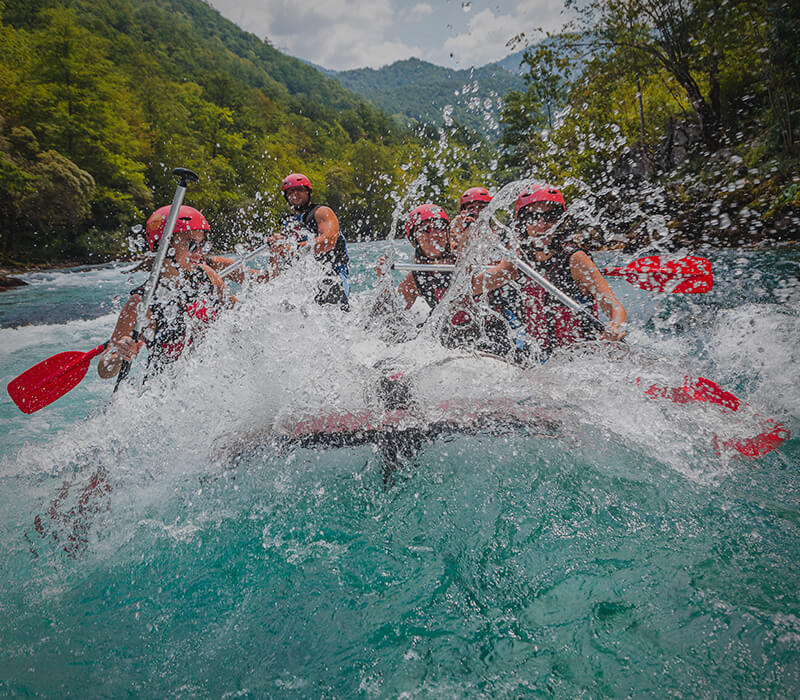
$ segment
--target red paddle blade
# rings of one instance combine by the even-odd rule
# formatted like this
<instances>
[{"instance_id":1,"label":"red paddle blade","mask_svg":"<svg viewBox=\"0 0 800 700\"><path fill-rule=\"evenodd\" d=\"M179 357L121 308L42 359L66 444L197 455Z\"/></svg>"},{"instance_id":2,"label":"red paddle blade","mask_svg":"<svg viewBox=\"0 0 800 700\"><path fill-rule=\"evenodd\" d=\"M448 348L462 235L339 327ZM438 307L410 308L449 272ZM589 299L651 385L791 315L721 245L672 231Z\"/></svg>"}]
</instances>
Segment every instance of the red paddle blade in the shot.
<instances>
[{"instance_id":1,"label":"red paddle blade","mask_svg":"<svg viewBox=\"0 0 800 700\"><path fill-rule=\"evenodd\" d=\"M660 387L653 385L646 389L645 393L652 398L660 397L667 398L675 403L704 402L710 402L736 412L741 404L740 399L730 392L726 391L717 383L700 376L694 383L687 375L685 385L677 388L669 387Z\"/></svg>"},{"instance_id":2,"label":"red paddle blade","mask_svg":"<svg viewBox=\"0 0 800 700\"><path fill-rule=\"evenodd\" d=\"M786 426L771 419L763 420L761 426L762 432L753 437L726 441L721 444L723 449L735 449L741 454L748 457L759 458L778 447L790 437L790 432Z\"/></svg>"},{"instance_id":3,"label":"red paddle blade","mask_svg":"<svg viewBox=\"0 0 800 700\"><path fill-rule=\"evenodd\" d=\"M39 363L26 371L10 382L7 388L9 395L22 412L30 414L48 405L75 387L85 376L95 351L87 352L70 351L57 354Z\"/></svg>"},{"instance_id":4,"label":"red paddle blade","mask_svg":"<svg viewBox=\"0 0 800 700\"><path fill-rule=\"evenodd\" d=\"M632 261L624 268L608 268L604 271L606 275L624 277L628 282L648 291L654 291L686 294L706 293L713 288L713 274L710 261L702 257L690 256L662 262L660 256L646 256Z\"/></svg>"},{"instance_id":5,"label":"red paddle blade","mask_svg":"<svg viewBox=\"0 0 800 700\"><path fill-rule=\"evenodd\" d=\"M651 398L664 397L676 403L701 402L709 402L735 413L744 403L731 392L725 390L717 383L701 376L694 381L687 375L684 386L675 388L652 385L644 391ZM724 449L734 449L744 456L758 458L777 448L790 437L790 431L782 424L770 419L760 421L761 432L752 437L724 441L721 446Z\"/></svg>"}]
</instances>

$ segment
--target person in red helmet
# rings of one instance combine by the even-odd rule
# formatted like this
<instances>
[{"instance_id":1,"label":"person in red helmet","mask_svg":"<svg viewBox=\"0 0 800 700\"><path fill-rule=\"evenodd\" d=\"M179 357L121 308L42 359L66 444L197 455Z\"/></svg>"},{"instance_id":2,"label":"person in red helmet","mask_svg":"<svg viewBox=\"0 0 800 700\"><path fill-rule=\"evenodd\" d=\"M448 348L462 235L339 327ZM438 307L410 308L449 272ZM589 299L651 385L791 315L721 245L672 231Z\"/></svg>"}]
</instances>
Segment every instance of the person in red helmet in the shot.
<instances>
[{"instance_id":1,"label":"person in red helmet","mask_svg":"<svg viewBox=\"0 0 800 700\"><path fill-rule=\"evenodd\" d=\"M588 254L570 241L577 231L566 211L566 204L561 191L549 185L533 185L524 189L515 202L515 220L522 255L538 269L554 285L597 315L598 306L609 317L610 321L601 337L606 340L621 340L625 335L624 325L628 316L625 310ZM581 314L573 312L533 282L521 276L523 304L522 315L528 336L535 338L545 357L558 347L564 347L578 341L597 337L593 325Z\"/></svg>"},{"instance_id":2,"label":"person in red helmet","mask_svg":"<svg viewBox=\"0 0 800 700\"><path fill-rule=\"evenodd\" d=\"M411 210L407 217L405 229L406 237L415 248L415 262L422 264L454 264L455 256L450 247L449 234L450 219L444 209L434 204L423 204ZM398 287L398 291L405 302L405 308L410 310L417 298L422 297L431 309L436 306L449 288L451 276L451 272L415 271L407 274Z\"/></svg>"},{"instance_id":3,"label":"person in red helmet","mask_svg":"<svg viewBox=\"0 0 800 700\"><path fill-rule=\"evenodd\" d=\"M349 283L349 258L345 239L340 230L338 220L331 208L323 204L312 204L313 187L308 177L301 173L292 173L283 179L281 188L285 198L294 211L283 220L281 233L272 237L273 251L289 264L296 253L308 246L312 247L314 256L327 269L318 289L314 300L320 304L335 304L348 311Z\"/></svg>"},{"instance_id":4,"label":"person in red helmet","mask_svg":"<svg viewBox=\"0 0 800 700\"><path fill-rule=\"evenodd\" d=\"M470 282L471 289L467 295L455 303L454 312L449 322L442 327L442 343L450 347L472 347L504 355L511 351L510 334L502 313L497 311L494 307L505 307L504 299L495 296L506 293L501 289L512 278L513 268L504 261L472 276ZM434 265L453 265L457 258L450 247L450 221L446 212L439 206L432 204L425 204L410 210L406 222L406 236L415 248L415 263ZM410 272L398 285L398 291L408 311L420 296L432 310L438 305L450 287L452 276L451 271L422 270ZM488 295L488 307L496 311L487 314L481 309L482 298Z\"/></svg>"},{"instance_id":5,"label":"person in red helmet","mask_svg":"<svg viewBox=\"0 0 800 700\"><path fill-rule=\"evenodd\" d=\"M470 187L461 196L459 213L453 220L450 226L450 235L451 247L454 252L458 252L465 244L468 230L478 217L480 213L492 200L492 196L485 187Z\"/></svg>"},{"instance_id":6,"label":"person in red helmet","mask_svg":"<svg viewBox=\"0 0 800 700\"><path fill-rule=\"evenodd\" d=\"M180 207L169 250L161 271L153 302L147 311L149 320L139 341L134 341L131 336L136 322L138 306L144 301L144 287L133 289L121 311L107 348L100 358L97 370L100 377L111 378L117 376L124 361L131 362L138 354L144 343L148 349L148 368L157 371L178 358L185 349L215 317L223 301L224 283L205 258L210 227L206 219L198 210L185 205ZM171 206L164 206L155 211L148 219L145 229L146 242L150 250L155 251L164 229Z\"/></svg>"}]
</instances>

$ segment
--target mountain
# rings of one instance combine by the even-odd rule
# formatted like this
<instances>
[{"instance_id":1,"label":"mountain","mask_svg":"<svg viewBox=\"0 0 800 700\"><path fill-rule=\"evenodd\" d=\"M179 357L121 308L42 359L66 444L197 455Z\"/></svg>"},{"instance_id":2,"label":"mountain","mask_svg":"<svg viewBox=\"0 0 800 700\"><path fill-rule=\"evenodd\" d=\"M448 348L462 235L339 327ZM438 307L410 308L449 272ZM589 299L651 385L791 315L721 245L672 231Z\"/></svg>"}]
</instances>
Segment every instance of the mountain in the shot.
<instances>
[{"instance_id":1,"label":"mountain","mask_svg":"<svg viewBox=\"0 0 800 700\"><path fill-rule=\"evenodd\" d=\"M515 75L519 75L521 71L521 65L525 50L525 49L511 54L492 65L495 65L501 67Z\"/></svg>"},{"instance_id":2,"label":"mountain","mask_svg":"<svg viewBox=\"0 0 800 700\"><path fill-rule=\"evenodd\" d=\"M311 66L289 56L227 20L202 0L1 0L0 5L0 199L0 256L11 260L69 258L75 261L118 252L129 226L172 197L175 184L170 172L175 165L195 169L202 179L186 196L225 232L245 216L262 227L273 226L285 204L280 196L279 179L294 169L309 174L320 197L343 197L368 203L371 212L390 218L362 187L385 176L414 138L387 114Z\"/></svg>"},{"instance_id":3,"label":"mountain","mask_svg":"<svg viewBox=\"0 0 800 700\"><path fill-rule=\"evenodd\" d=\"M446 108L452 107L451 115L454 120L494 140L497 136L497 121L500 110L500 100L511 90L524 90L524 80L513 73L498 63L467 70L455 70L435 65L412 57L378 69L366 68L338 72L333 75L343 86L370 100L392 114L400 117L408 123L427 122L439 125L443 123ZM515 59L510 57L504 60L511 66Z\"/></svg>"}]
</instances>

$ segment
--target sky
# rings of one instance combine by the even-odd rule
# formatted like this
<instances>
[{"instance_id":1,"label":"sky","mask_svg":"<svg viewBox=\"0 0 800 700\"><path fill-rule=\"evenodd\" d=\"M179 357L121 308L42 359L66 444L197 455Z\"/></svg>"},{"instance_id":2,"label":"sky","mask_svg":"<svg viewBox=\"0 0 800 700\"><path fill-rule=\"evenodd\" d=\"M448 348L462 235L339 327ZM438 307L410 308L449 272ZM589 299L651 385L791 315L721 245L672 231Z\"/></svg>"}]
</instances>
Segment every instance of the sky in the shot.
<instances>
[{"instance_id":1,"label":"sky","mask_svg":"<svg viewBox=\"0 0 800 700\"><path fill-rule=\"evenodd\" d=\"M554 32L564 24L563 0L354 0L207 0L211 5L242 28L270 41L279 50L329 69L342 70L365 67L378 68L398 60L415 57L443 66L460 69L492 63L525 46L509 47L507 42L522 31L529 33L538 28Z\"/></svg>"}]
</instances>

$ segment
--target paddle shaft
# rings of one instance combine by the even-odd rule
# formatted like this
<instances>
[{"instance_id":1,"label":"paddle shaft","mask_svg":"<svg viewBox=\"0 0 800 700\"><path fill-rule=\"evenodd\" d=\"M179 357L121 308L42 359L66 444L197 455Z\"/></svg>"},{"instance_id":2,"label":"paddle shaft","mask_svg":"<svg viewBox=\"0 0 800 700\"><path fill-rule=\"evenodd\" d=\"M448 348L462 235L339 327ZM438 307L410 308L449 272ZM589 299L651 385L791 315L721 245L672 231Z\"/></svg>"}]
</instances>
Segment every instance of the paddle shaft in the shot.
<instances>
[{"instance_id":1,"label":"paddle shaft","mask_svg":"<svg viewBox=\"0 0 800 700\"><path fill-rule=\"evenodd\" d=\"M176 168L172 173L180 177L180 181L176 189L164 230L160 240L155 260L145 287L145 293L143 301L138 305L136 320L131 336L132 340L137 341L142 329L147 321L147 312L150 307L160 275L171 241L172 236L189 181L197 182L198 176L188 169ZM121 383L129 374L131 363L125 359L120 368L114 390L116 392Z\"/></svg>"},{"instance_id":2,"label":"paddle shaft","mask_svg":"<svg viewBox=\"0 0 800 700\"><path fill-rule=\"evenodd\" d=\"M607 327L585 307L560 290L531 266L516 256L512 255L507 249L498 248L498 252L502 250L504 257L513 263L523 273L573 311L583 314L593 322L600 330L605 331ZM437 265L433 264L417 264L395 263L391 268L402 271L454 272L457 266L450 264Z\"/></svg>"},{"instance_id":3,"label":"paddle shaft","mask_svg":"<svg viewBox=\"0 0 800 700\"><path fill-rule=\"evenodd\" d=\"M266 243L241 257L239 260L224 268L218 273L221 278L223 278L235 271L241 266L270 248L271 243Z\"/></svg>"},{"instance_id":4,"label":"paddle shaft","mask_svg":"<svg viewBox=\"0 0 800 700\"><path fill-rule=\"evenodd\" d=\"M453 264L427 264L405 263L395 263L391 265L391 270L406 271L433 272L454 272L457 267Z\"/></svg>"}]
</instances>

